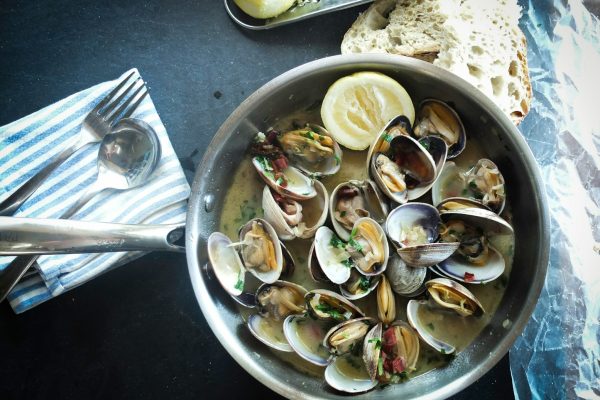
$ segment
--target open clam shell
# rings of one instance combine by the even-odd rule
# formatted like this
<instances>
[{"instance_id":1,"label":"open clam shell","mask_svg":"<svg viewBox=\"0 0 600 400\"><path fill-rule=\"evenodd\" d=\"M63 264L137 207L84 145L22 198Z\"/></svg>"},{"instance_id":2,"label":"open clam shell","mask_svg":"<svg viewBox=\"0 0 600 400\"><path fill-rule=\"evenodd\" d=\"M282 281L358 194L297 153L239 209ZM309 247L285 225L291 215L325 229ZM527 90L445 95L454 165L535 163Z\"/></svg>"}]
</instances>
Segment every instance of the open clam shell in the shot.
<instances>
[{"instance_id":1,"label":"open clam shell","mask_svg":"<svg viewBox=\"0 0 600 400\"><path fill-rule=\"evenodd\" d=\"M283 331L286 339L293 350L301 357L311 363L320 366L324 366L328 365L330 358L330 354L327 348L323 344L323 340L327 331L327 322L320 320L316 320L304 315L290 315L283 321Z\"/></svg>"},{"instance_id":2,"label":"open clam shell","mask_svg":"<svg viewBox=\"0 0 600 400\"><path fill-rule=\"evenodd\" d=\"M403 321L397 320L384 329L381 323L377 324L365 337L363 348L363 358L370 376L372 380L376 380L387 383L392 382L396 379L383 361L382 354L386 349L393 351L386 356L394 360L402 360L398 363L394 362L390 363L395 373L404 373L408 374L415 370L419 355L420 349L418 333L407 323ZM396 368L401 369L401 371L396 370Z\"/></svg>"},{"instance_id":3,"label":"open clam shell","mask_svg":"<svg viewBox=\"0 0 600 400\"><path fill-rule=\"evenodd\" d=\"M252 158L252 162L256 170L263 180L276 192L283 196L296 200L306 200L316 196L317 192L314 186L313 180L305 175L298 169L290 165L281 171L285 177L285 182L280 179L276 179L270 161L264 156L256 156Z\"/></svg>"},{"instance_id":4,"label":"open clam shell","mask_svg":"<svg viewBox=\"0 0 600 400\"><path fill-rule=\"evenodd\" d=\"M327 276L323 271L319 263L315 250L315 241L313 241L311 246L309 250L309 253L307 262L307 266L310 277L316 282L322 282L329 283L331 282Z\"/></svg>"},{"instance_id":5,"label":"open clam shell","mask_svg":"<svg viewBox=\"0 0 600 400\"><path fill-rule=\"evenodd\" d=\"M365 315L358 307L342 296L332 291L321 289L317 289L308 292L305 297L308 312L315 318L323 320L333 320L339 322L365 316Z\"/></svg>"},{"instance_id":6,"label":"open clam shell","mask_svg":"<svg viewBox=\"0 0 600 400\"><path fill-rule=\"evenodd\" d=\"M397 203L403 204L424 194L423 188L428 188L434 182L436 175L436 168L434 160L427 150L415 139L409 136L400 135L393 138L389 144L389 149L388 153L374 152L369 160L369 175L377 184L384 194Z\"/></svg>"},{"instance_id":7,"label":"open clam shell","mask_svg":"<svg viewBox=\"0 0 600 400\"><path fill-rule=\"evenodd\" d=\"M470 169L466 171L457 166L454 162L448 161L444 166L439 176L432 187L432 200L434 205L437 206L444 200L450 198L467 198L474 202L481 204L484 208L488 208L498 214L502 212L504 208L506 199L504 178L495 164L491 161L487 159L481 159Z\"/></svg>"},{"instance_id":8,"label":"open clam shell","mask_svg":"<svg viewBox=\"0 0 600 400\"><path fill-rule=\"evenodd\" d=\"M340 169L343 155L341 148L326 129L320 125L308 123L305 127L283 133L278 136L278 141L286 154L293 165L307 174L313 176L325 176L335 174Z\"/></svg>"},{"instance_id":9,"label":"open clam shell","mask_svg":"<svg viewBox=\"0 0 600 400\"><path fill-rule=\"evenodd\" d=\"M322 345L329 349L330 353L337 356L353 351L355 346L361 346L364 338L371 326L375 325L376 320L370 317L360 317L358 318L342 322L329 330L325 336Z\"/></svg>"},{"instance_id":10,"label":"open clam shell","mask_svg":"<svg viewBox=\"0 0 600 400\"><path fill-rule=\"evenodd\" d=\"M207 243L208 256L214 273L219 282L228 293L234 297L241 295L244 287L245 277L246 271L242 262L230 239L225 235L219 232L214 232L209 237Z\"/></svg>"},{"instance_id":11,"label":"open clam shell","mask_svg":"<svg viewBox=\"0 0 600 400\"><path fill-rule=\"evenodd\" d=\"M425 300L410 300L407 305L407 318L410 324L416 331L422 340L435 350L443 354L453 354L457 349L452 345L444 341L438 339L433 336L421 322L419 316L419 311L421 307L428 307L428 302Z\"/></svg>"},{"instance_id":12,"label":"open clam shell","mask_svg":"<svg viewBox=\"0 0 600 400\"><path fill-rule=\"evenodd\" d=\"M477 227L482 229L486 235L513 235L514 231L511 225L505 220L495 213L483 208L478 208L472 207L443 212L440 216L442 222L446 222L455 219L462 221L469 225Z\"/></svg>"},{"instance_id":13,"label":"open clam shell","mask_svg":"<svg viewBox=\"0 0 600 400\"><path fill-rule=\"evenodd\" d=\"M335 231L340 238L345 241L349 240L353 225L358 218L365 217L370 217L379 223L383 223L389 211L387 202L383 195L372 180L349 180L351 181L341 183L332 191L329 205L332 224Z\"/></svg>"},{"instance_id":14,"label":"open clam shell","mask_svg":"<svg viewBox=\"0 0 600 400\"><path fill-rule=\"evenodd\" d=\"M424 283L427 277L427 268L414 268L407 265L397 253L390 256L385 274L393 291L398 294L404 297L414 297L419 295L425 291Z\"/></svg>"},{"instance_id":15,"label":"open clam shell","mask_svg":"<svg viewBox=\"0 0 600 400\"><path fill-rule=\"evenodd\" d=\"M353 301L366 297L368 295L377 288L380 282L380 275L376 276L366 276L359 273L356 269L352 269L350 277L345 283L339 286L341 294L346 298Z\"/></svg>"},{"instance_id":16,"label":"open clam shell","mask_svg":"<svg viewBox=\"0 0 600 400\"><path fill-rule=\"evenodd\" d=\"M474 265L470 263L462 257L458 255L454 255L441 262L437 266L430 268L440 276L447 277L466 283L479 284L490 282L496 279L502 275L505 269L505 261L502 255L493 247L489 245L489 253L487 261L483 266Z\"/></svg>"},{"instance_id":17,"label":"open clam shell","mask_svg":"<svg viewBox=\"0 0 600 400\"><path fill-rule=\"evenodd\" d=\"M441 201L437 206L437 208L440 214L447 212L468 208L478 208L485 209L491 211L488 207L482 204L478 201L473 199L461 197L450 197Z\"/></svg>"},{"instance_id":18,"label":"open clam shell","mask_svg":"<svg viewBox=\"0 0 600 400\"><path fill-rule=\"evenodd\" d=\"M261 316L277 320L283 320L288 316L294 314L300 314L304 313L306 306L304 299L307 290L301 286L292 282L284 281L279 280L271 284L264 283L257 289L256 296L256 307Z\"/></svg>"},{"instance_id":19,"label":"open clam shell","mask_svg":"<svg viewBox=\"0 0 600 400\"><path fill-rule=\"evenodd\" d=\"M425 284L431 299L440 307L451 310L464 317L471 316L479 317L485 313L484 308L475 295L462 285L452 280L444 278L438 278L427 281Z\"/></svg>"},{"instance_id":20,"label":"open clam shell","mask_svg":"<svg viewBox=\"0 0 600 400\"><path fill-rule=\"evenodd\" d=\"M247 325L250 332L260 341L273 349L285 352L293 352L293 349L288 342L284 334L283 325L283 321L277 321L273 319L264 317L258 314L252 314L248 319Z\"/></svg>"},{"instance_id":21,"label":"open clam shell","mask_svg":"<svg viewBox=\"0 0 600 400\"><path fill-rule=\"evenodd\" d=\"M368 391L374 388L378 385L378 381L372 381L367 371L362 359L351 354L347 354L336 358L326 367L324 375L326 383L333 388L339 391L349 393L360 393Z\"/></svg>"},{"instance_id":22,"label":"open clam shell","mask_svg":"<svg viewBox=\"0 0 600 400\"><path fill-rule=\"evenodd\" d=\"M386 269L389 256L389 244L384 230L377 222L370 218L366 217L356 221L353 228L350 239L346 248L350 255L354 265L358 272L366 276L373 276L382 274Z\"/></svg>"},{"instance_id":23,"label":"open clam shell","mask_svg":"<svg viewBox=\"0 0 600 400\"><path fill-rule=\"evenodd\" d=\"M336 284L343 284L349 279L352 266L346 262L350 256L345 250L344 243L340 241L332 230L322 225L316 232L314 243L314 253L318 262L317 263L321 270L327 277L330 281ZM311 274L313 277L318 274L317 265L311 261ZM316 274L313 275L312 270Z\"/></svg>"},{"instance_id":24,"label":"open clam shell","mask_svg":"<svg viewBox=\"0 0 600 400\"><path fill-rule=\"evenodd\" d=\"M452 159L459 155L464 149L466 145L466 131L458 114L449 105L442 101L434 99L425 99L419 106L414 128L414 135L417 137L427 137L432 136L442 138L449 148L448 151L448 158Z\"/></svg>"},{"instance_id":25,"label":"open clam shell","mask_svg":"<svg viewBox=\"0 0 600 400\"><path fill-rule=\"evenodd\" d=\"M256 218L249 221L240 229L240 238L241 254L244 267L256 277L263 282L268 283L272 283L278 280L282 272L283 266L283 256L280 242L274 229L270 224L263 219Z\"/></svg>"},{"instance_id":26,"label":"open clam shell","mask_svg":"<svg viewBox=\"0 0 600 400\"><path fill-rule=\"evenodd\" d=\"M300 202L290 199L283 198L278 194L274 195L269 186L265 186L263 190L262 205L264 212L264 219L268 221L273 227L282 240L291 240L297 237L305 239L313 237L317 229L325 223L329 206L329 197L325 186L319 181L314 181L314 185L317 195L307 200ZM289 215L280 205L280 203L285 204L285 206L289 211ZM279 198L280 202L275 199Z\"/></svg>"},{"instance_id":27,"label":"open clam shell","mask_svg":"<svg viewBox=\"0 0 600 400\"><path fill-rule=\"evenodd\" d=\"M292 276L294 272L296 263L291 253L284 244L280 241L281 251L282 249L283 263L282 271L280 277L283 278Z\"/></svg>"},{"instance_id":28,"label":"open clam shell","mask_svg":"<svg viewBox=\"0 0 600 400\"><path fill-rule=\"evenodd\" d=\"M391 211L386 221L386 229L388 236L396 247L399 255L411 267L428 267L437 264L451 256L460 245L456 243L435 243L439 235L438 230L441 221L440 216L436 208L426 203L419 203L415 202L402 205Z\"/></svg>"}]
</instances>

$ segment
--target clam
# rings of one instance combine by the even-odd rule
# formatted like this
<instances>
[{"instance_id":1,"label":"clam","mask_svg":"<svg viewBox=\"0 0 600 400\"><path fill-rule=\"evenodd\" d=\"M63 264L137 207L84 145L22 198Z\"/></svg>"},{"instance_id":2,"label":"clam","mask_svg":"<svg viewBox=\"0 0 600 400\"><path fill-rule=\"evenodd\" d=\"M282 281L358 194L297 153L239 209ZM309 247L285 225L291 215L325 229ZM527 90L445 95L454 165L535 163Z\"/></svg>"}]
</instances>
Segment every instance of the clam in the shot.
<instances>
[{"instance_id":1,"label":"clam","mask_svg":"<svg viewBox=\"0 0 600 400\"><path fill-rule=\"evenodd\" d=\"M352 180L340 184L333 190L329 204L332 223L334 229L340 238L346 241L349 240L351 231L356 220L363 217L370 217L379 223L383 223L388 213L388 206L383 196L374 181L368 180L360 181L356 180Z\"/></svg>"},{"instance_id":2,"label":"clam","mask_svg":"<svg viewBox=\"0 0 600 400\"><path fill-rule=\"evenodd\" d=\"M464 149L466 145L466 132L461 120L457 113L446 103L435 99L427 99L420 103L414 128L414 135L419 138L432 136L442 138L448 147L448 158L454 158L460 154Z\"/></svg>"},{"instance_id":3,"label":"clam","mask_svg":"<svg viewBox=\"0 0 600 400\"><path fill-rule=\"evenodd\" d=\"M225 235L219 232L214 232L209 237L207 243L208 256L214 273L219 282L228 293L234 298L241 295L244 287L245 277L246 271L243 264L230 239Z\"/></svg>"},{"instance_id":4,"label":"clam","mask_svg":"<svg viewBox=\"0 0 600 400\"><path fill-rule=\"evenodd\" d=\"M397 249L398 255L411 267L427 267L437 264L451 256L460 245L452 242L436 243L439 235L438 229L441 224L440 216L436 208L426 203L413 202L401 205L389 213L385 226L388 236Z\"/></svg>"},{"instance_id":5,"label":"clam","mask_svg":"<svg viewBox=\"0 0 600 400\"><path fill-rule=\"evenodd\" d=\"M339 286L341 295L350 300L357 300L366 296L378 287L380 281L379 276L366 276L359 273L356 269L351 270L350 278L346 282Z\"/></svg>"},{"instance_id":6,"label":"clam","mask_svg":"<svg viewBox=\"0 0 600 400\"><path fill-rule=\"evenodd\" d=\"M280 243L275 231L271 225L263 219L256 218L251 220L242 227L240 231L240 242L232 245L241 247L241 255L244 267L260 280L266 283L272 283L279 279L283 268L283 257Z\"/></svg>"},{"instance_id":7,"label":"clam","mask_svg":"<svg viewBox=\"0 0 600 400\"><path fill-rule=\"evenodd\" d=\"M465 198L480 204L499 214L503 211L506 199L505 190L505 181L497 166L491 160L485 159L480 159L474 166L466 171L460 168L453 162L446 162L439 177L435 182L432 188L432 196L433 204L437 206L444 200L450 198Z\"/></svg>"},{"instance_id":8,"label":"clam","mask_svg":"<svg viewBox=\"0 0 600 400\"><path fill-rule=\"evenodd\" d=\"M454 255L439 263L433 270L441 274L463 282L472 283L483 283L491 281L497 278L504 272L505 266L504 258L494 247L489 244L489 237L496 235L513 235L513 229L506 221L491 211L479 208L465 208L446 212L440 215L444 224L440 230L440 239L445 242L452 242L459 243L459 247Z\"/></svg>"},{"instance_id":9,"label":"clam","mask_svg":"<svg viewBox=\"0 0 600 400\"><path fill-rule=\"evenodd\" d=\"M480 316L485 312L482 305L474 295L463 286L456 282L445 278L436 278L425 283L430 298L429 302L425 300L412 300L408 302L407 309L407 315L409 323L413 326L421 338L434 349L444 354L451 354L457 349L452 345L433 336L427 327L422 321L420 317L421 310L425 308L435 312L435 310L446 310L454 312L463 317L476 316Z\"/></svg>"},{"instance_id":10,"label":"clam","mask_svg":"<svg viewBox=\"0 0 600 400\"><path fill-rule=\"evenodd\" d=\"M316 282L321 282L330 283L331 281L323 271L319 263L315 250L315 246L316 240L314 240L311 245L309 252L307 263L307 266L310 277Z\"/></svg>"},{"instance_id":11,"label":"clam","mask_svg":"<svg viewBox=\"0 0 600 400\"><path fill-rule=\"evenodd\" d=\"M285 197L274 191L268 185L263 188L262 206L264 211L264 219L268 221L273 227L282 240L291 240L297 237L305 239L313 237L317 229L325 223L329 205L329 197L327 191L321 182L315 180L314 185L317 195L310 199L301 202Z\"/></svg>"},{"instance_id":12,"label":"clam","mask_svg":"<svg viewBox=\"0 0 600 400\"><path fill-rule=\"evenodd\" d=\"M373 318L367 317L361 317L351 320L345 321L331 328L327 333L323 341L323 345L328 348L331 354L337 356L352 352L355 346L362 346L363 339L369 330L376 322Z\"/></svg>"},{"instance_id":13,"label":"clam","mask_svg":"<svg viewBox=\"0 0 600 400\"><path fill-rule=\"evenodd\" d=\"M365 317L364 313L356 306L348 300L336 293L328 290L321 289L317 289L308 292L305 297L309 314L318 319L325 320L343 321L359 317Z\"/></svg>"},{"instance_id":14,"label":"clam","mask_svg":"<svg viewBox=\"0 0 600 400\"><path fill-rule=\"evenodd\" d=\"M407 265L398 254L395 254L390 256L385 274L393 291L398 294L405 297L415 297L422 293L425 289L424 283L427 276L427 268L416 268L407 266Z\"/></svg>"},{"instance_id":15,"label":"clam","mask_svg":"<svg viewBox=\"0 0 600 400\"><path fill-rule=\"evenodd\" d=\"M305 315L290 315L283 321L283 332L287 341L292 349L301 357L311 363L320 366L326 366L329 362L330 358L330 354L327 348L323 344L323 340L328 329L327 321L315 320Z\"/></svg>"},{"instance_id":16,"label":"clam","mask_svg":"<svg viewBox=\"0 0 600 400\"><path fill-rule=\"evenodd\" d=\"M293 352L293 349L288 342L284 334L282 321L278 321L273 319L264 317L258 314L253 314L249 316L247 324L249 330L253 336L266 345L276 350L284 352Z\"/></svg>"},{"instance_id":17,"label":"clam","mask_svg":"<svg viewBox=\"0 0 600 400\"><path fill-rule=\"evenodd\" d=\"M314 186L313 180L301 173L299 169L281 162L281 166L277 166L272 160L265 156L255 156L252 160L253 165L263 180L276 192L283 196L296 200L306 200L316 196L317 192Z\"/></svg>"},{"instance_id":18,"label":"clam","mask_svg":"<svg viewBox=\"0 0 600 400\"><path fill-rule=\"evenodd\" d=\"M403 204L424 194L423 187L428 187L436 178L436 165L431 155L417 140L407 135L401 134L393 136L388 133L394 129L388 126L380 134L369 150L368 163L369 176L375 181L384 194L394 201ZM393 119L390 124L394 123Z\"/></svg>"},{"instance_id":19,"label":"clam","mask_svg":"<svg viewBox=\"0 0 600 400\"><path fill-rule=\"evenodd\" d=\"M418 335L412 327L405 322L397 320L393 322L389 327L383 329L382 323L377 324L367 335L363 343L363 358L369 372L371 379L386 383L394 383L403 379L410 373L415 370L420 348Z\"/></svg>"},{"instance_id":20,"label":"clam","mask_svg":"<svg viewBox=\"0 0 600 400\"><path fill-rule=\"evenodd\" d=\"M448 151L448 147L442 139L436 136L427 136L419 139L418 141L430 154L435 164L435 176L433 181L426 185L414 188L411 192L411 200L419 198L426 194L433 186L440 174L446 161Z\"/></svg>"},{"instance_id":21,"label":"clam","mask_svg":"<svg viewBox=\"0 0 600 400\"><path fill-rule=\"evenodd\" d=\"M285 132L277 135L277 140L283 151L288 157L291 163L299 169L311 176L322 176L335 174L341 168L342 154L342 150L338 144L324 127L316 124L307 124L302 128Z\"/></svg>"},{"instance_id":22,"label":"clam","mask_svg":"<svg viewBox=\"0 0 600 400\"><path fill-rule=\"evenodd\" d=\"M378 275L384 272L386 268L389 255L389 248L387 239L385 233L379 224L372 219L368 218L361 218L355 222L348 244L345 248L350 255L351 262L361 274L368 276Z\"/></svg>"},{"instance_id":23,"label":"clam","mask_svg":"<svg viewBox=\"0 0 600 400\"><path fill-rule=\"evenodd\" d=\"M396 319L396 300L394 294L390 285L386 277L382 275L381 282L377 290L377 301L378 317L386 326Z\"/></svg>"},{"instance_id":24,"label":"clam","mask_svg":"<svg viewBox=\"0 0 600 400\"><path fill-rule=\"evenodd\" d=\"M285 281L277 281L272 284L263 284L257 289L256 296L257 309L260 315L279 321L284 319L288 316L294 314L303 314L306 308L304 297L307 292L303 287L294 283Z\"/></svg>"},{"instance_id":25,"label":"clam","mask_svg":"<svg viewBox=\"0 0 600 400\"><path fill-rule=\"evenodd\" d=\"M471 316L479 317L486 312L479 301L467 288L452 280L444 278L437 278L424 283L432 300L440 307L451 310L464 317Z\"/></svg>"}]
</instances>

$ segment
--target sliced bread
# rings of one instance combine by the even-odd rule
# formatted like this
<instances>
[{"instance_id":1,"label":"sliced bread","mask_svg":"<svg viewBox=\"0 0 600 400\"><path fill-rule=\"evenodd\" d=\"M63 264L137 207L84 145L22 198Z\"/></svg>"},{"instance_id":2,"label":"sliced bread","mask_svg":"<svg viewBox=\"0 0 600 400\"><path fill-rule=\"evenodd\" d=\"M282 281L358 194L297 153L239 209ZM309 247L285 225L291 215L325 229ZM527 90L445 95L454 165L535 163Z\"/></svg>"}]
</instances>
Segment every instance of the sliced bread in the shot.
<instances>
[{"instance_id":1,"label":"sliced bread","mask_svg":"<svg viewBox=\"0 0 600 400\"><path fill-rule=\"evenodd\" d=\"M517 125L528 113L531 100L531 89L527 66L525 37L518 26L521 9L514 0L377 0L368 10L361 14L345 35L341 47L342 53L363 53L382 52L419 58L451 71L471 83L492 99Z\"/></svg>"}]
</instances>

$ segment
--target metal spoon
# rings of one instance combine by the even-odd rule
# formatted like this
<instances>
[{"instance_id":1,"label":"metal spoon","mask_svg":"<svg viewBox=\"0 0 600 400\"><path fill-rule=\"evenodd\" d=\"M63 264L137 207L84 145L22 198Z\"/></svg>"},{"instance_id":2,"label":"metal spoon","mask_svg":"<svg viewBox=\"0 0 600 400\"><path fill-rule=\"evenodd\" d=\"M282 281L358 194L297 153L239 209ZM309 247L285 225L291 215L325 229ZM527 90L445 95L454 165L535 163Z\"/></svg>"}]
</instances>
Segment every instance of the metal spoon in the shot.
<instances>
[{"instance_id":1,"label":"metal spoon","mask_svg":"<svg viewBox=\"0 0 600 400\"><path fill-rule=\"evenodd\" d=\"M121 120L101 142L98 155L98 175L96 180L88 189L60 218L68 219L92 198L100 192L106 189L124 190L136 187L145 183L157 166L161 153L159 140L154 130L146 123L140 120L130 118ZM9 292L20 279L28 268L34 264L39 256L24 256L15 258L0 274L0 302L4 300Z\"/></svg>"}]
</instances>

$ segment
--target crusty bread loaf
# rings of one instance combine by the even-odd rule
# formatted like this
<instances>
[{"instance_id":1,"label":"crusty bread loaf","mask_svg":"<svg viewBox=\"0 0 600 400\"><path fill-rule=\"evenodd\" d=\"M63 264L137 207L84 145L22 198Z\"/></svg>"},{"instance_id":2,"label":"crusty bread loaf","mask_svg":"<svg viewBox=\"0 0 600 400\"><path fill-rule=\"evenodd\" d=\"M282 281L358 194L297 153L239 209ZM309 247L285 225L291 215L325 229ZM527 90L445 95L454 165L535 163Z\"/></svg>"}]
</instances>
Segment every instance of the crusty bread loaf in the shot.
<instances>
[{"instance_id":1,"label":"crusty bread loaf","mask_svg":"<svg viewBox=\"0 0 600 400\"><path fill-rule=\"evenodd\" d=\"M376 0L368 10L361 14L345 35L341 47L342 53L382 52L405 55L429 61L458 75L471 83L495 101L515 123L519 123L528 112L531 99L531 89L527 66L525 37L517 25L521 11L515 0Z\"/></svg>"}]
</instances>

